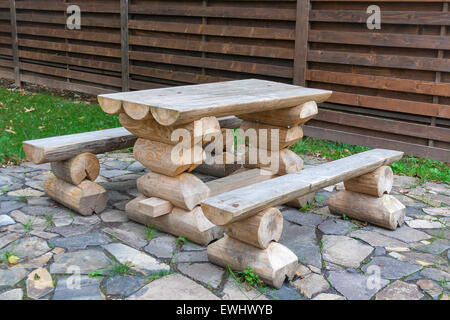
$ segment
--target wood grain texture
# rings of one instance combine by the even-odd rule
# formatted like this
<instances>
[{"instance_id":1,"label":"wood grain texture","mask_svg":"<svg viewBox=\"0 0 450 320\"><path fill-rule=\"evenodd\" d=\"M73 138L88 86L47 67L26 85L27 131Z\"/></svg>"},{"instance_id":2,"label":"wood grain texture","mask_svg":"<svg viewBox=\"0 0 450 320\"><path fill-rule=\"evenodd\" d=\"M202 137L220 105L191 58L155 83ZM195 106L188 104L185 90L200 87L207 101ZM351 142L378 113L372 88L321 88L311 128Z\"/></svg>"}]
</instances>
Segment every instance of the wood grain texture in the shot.
<instances>
[{"instance_id":1,"label":"wood grain texture","mask_svg":"<svg viewBox=\"0 0 450 320\"><path fill-rule=\"evenodd\" d=\"M246 153L246 162L243 167L250 168L255 168L255 167L267 170L272 172L273 174L284 175L301 171L303 168L304 162L302 158L294 152L288 149L284 149L280 151L260 150L255 151L255 154L257 154L256 165L254 160L251 155L253 150L249 149Z\"/></svg>"},{"instance_id":2,"label":"wood grain texture","mask_svg":"<svg viewBox=\"0 0 450 320\"><path fill-rule=\"evenodd\" d=\"M158 89L102 95L103 98L118 100L148 107L156 121L163 125L168 125L188 123L206 116L225 116L236 115L259 111L266 111L287 108L305 103L309 101L322 102L328 99L332 95L330 91L306 88L262 80L251 79L198 85Z\"/></svg>"},{"instance_id":3,"label":"wood grain texture","mask_svg":"<svg viewBox=\"0 0 450 320\"><path fill-rule=\"evenodd\" d=\"M224 229L226 235L232 238L246 243L261 249L267 249L272 241L278 242L282 234L283 226L283 216L279 210L275 208L269 208L247 219L226 225Z\"/></svg>"},{"instance_id":4,"label":"wood grain texture","mask_svg":"<svg viewBox=\"0 0 450 320\"><path fill-rule=\"evenodd\" d=\"M140 193L148 197L155 197L170 201L173 205L187 210L191 210L198 205L209 196L209 188L198 178L192 174L188 173L184 173L176 177L169 177L155 172L151 172L137 180L137 187Z\"/></svg>"},{"instance_id":5,"label":"wood grain texture","mask_svg":"<svg viewBox=\"0 0 450 320\"><path fill-rule=\"evenodd\" d=\"M393 173L392 169L388 166L383 166L372 172L366 174L343 182L346 190L371 195L377 197L381 197L385 194L389 194L392 188L394 179Z\"/></svg>"},{"instance_id":6,"label":"wood grain texture","mask_svg":"<svg viewBox=\"0 0 450 320\"><path fill-rule=\"evenodd\" d=\"M244 120L260 122L266 124L283 127L290 128L303 124L310 120L318 114L318 107L316 101L310 101L298 106L278 110L274 110L262 112L252 113L241 115L238 117Z\"/></svg>"},{"instance_id":7,"label":"wood grain texture","mask_svg":"<svg viewBox=\"0 0 450 320\"><path fill-rule=\"evenodd\" d=\"M242 130L241 135L245 137L248 145L259 149L272 150L279 150L287 148L291 146L303 138L303 130L299 125L288 128L248 121L244 121L239 128ZM257 134L252 138L251 132L255 132ZM273 145L272 142L276 142Z\"/></svg>"},{"instance_id":8,"label":"wood grain texture","mask_svg":"<svg viewBox=\"0 0 450 320\"><path fill-rule=\"evenodd\" d=\"M355 192L345 190L334 194L330 198L328 204L330 211L335 214L347 215L349 217L363 221L392 230L403 225L406 209L402 203L394 197L390 195L385 195L380 198Z\"/></svg>"},{"instance_id":9,"label":"wood grain texture","mask_svg":"<svg viewBox=\"0 0 450 320\"><path fill-rule=\"evenodd\" d=\"M298 266L298 257L290 250L284 246L276 242L272 242L267 249L261 249L226 236L225 237L209 245L207 249L208 260L212 263L224 267L229 267L233 270L237 271L241 271L246 269L250 266L254 271L265 283L278 289L282 286L286 278L290 279L294 276Z\"/></svg>"},{"instance_id":10,"label":"wood grain texture","mask_svg":"<svg viewBox=\"0 0 450 320\"><path fill-rule=\"evenodd\" d=\"M174 177L190 169L193 164L201 164L204 158L204 153L201 145L196 145L192 148L184 148L180 145L171 145L159 142L139 138L134 147L133 153L136 160L149 169L154 172L162 174L167 176Z\"/></svg>"},{"instance_id":11,"label":"wood grain texture","mask_svg":"<svg viewBox=\"0 0 450 320\"><path fill-rule=\"evenodd\" d=\"M83 181L80 185L76 186L59 179L55 177L51 177L44 182L44 191L48 196L57 202L85 216L88 216L94 213L101 213L106 208L107 200L107 192L103 187L93 182L87 180Z\"/></svg>"},{"instance_id":12,"label":"wood grain texture","mask_svg":"<svg viewBox=\"0 0 450 320\"><path fill-rule=\"evenodd\" d=\"M309 204L313 203L315 200L316 193L314 192L313 192L297 198L286 203L286 205L294 208L301 209Z\"/></svg>"},{"instance_id":13,"label":"wood grain texture","mask_svg":"<svg viewBox=\"0 0 450 320\"><path fill-rule=\"evenodd\" d=\"M90 132L55 137L26 141L23 142L23 148L26 155L29 160L36 164L66 160L74 157L82 153L89 152L95 154L128 148L133 146L136 141L136 137L129 132L124 128L116 128Z\"/></svg>"},{"instance_id":14,"label":"wood grain texture","mask_svg":"<svg viewBox=\"0 0 450 320\"><path fill-rule=\"evenodd\" d=\"M138 208L141 213L152 218L155 218L169 213L173 211L173 206L170 201L162 199L155 197L151 197L141 201L138 204Z\"/></svg>"},{"instance_id":15,"label":"wood grain texture","mask_svg":"<svg viewBox=\"0 0 450 320\"><path fill-rule=\"evenodd\" d=\"M178 208L174 208L171 213L154 218L139 209L139 203L147 198L140 196L129 202L126 206L125 210L129 219L145 225L154 227L161 231L166 232L178 237L183 237L195 243L205 246L213 241L222 237L223 235L223 228L214 225L207 219L205 217L200 207L196 207L189 211Z\"/></svg>"},{"instance_id":16,"label":"wood grain texture","mask_svg":"<svg viewBox=\"0 0 450 320\"><path fill-rule=\"evenodd\" d=\"M100 169L100 165L99 161L95 155L91 153L83 153L71 159L51 163L51 169L54 175L58 178L75 185L79 185L83 180L87 179L91 181L95 181L99 175Z\"/></svg>"},{"instance_id":17,"label":"wood grain texture","mask_svg":"<svg viewBox=\"0 0 450 320\"><path fill-rule=\"evenodd\" d=\"M403 153L398 151L379 149L376 149L361 153L342 159L305 169L297 173L286 175L216 196L204 200L201 205L207 218L217 225L224 225L247 218L269 207L272 207L286 203L294 199L323 188L373 171L382 166L390 164L399 160L403 157Z\"/></svg>"}]
</instances>

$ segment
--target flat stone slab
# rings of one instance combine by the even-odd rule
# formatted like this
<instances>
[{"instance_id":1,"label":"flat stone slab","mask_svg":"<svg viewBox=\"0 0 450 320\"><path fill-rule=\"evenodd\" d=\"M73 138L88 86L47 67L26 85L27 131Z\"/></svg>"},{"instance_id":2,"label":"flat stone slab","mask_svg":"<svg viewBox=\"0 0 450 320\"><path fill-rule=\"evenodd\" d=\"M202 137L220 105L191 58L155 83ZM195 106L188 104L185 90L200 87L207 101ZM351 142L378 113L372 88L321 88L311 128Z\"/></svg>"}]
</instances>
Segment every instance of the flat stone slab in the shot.
<instances>
[{"instance_id":1,"label":"flat stone slab","mask_svg":"<svg viewBox=\"0 0 450 320\"><path fill-rule=\"evenodd\" d=\"M48 215L53 217L53 219L55 219L65 217L69 217L74 214L73 213L70 209L62 207L58 207L38 206L28 206L21 208L21 212L22 211L30 215L37 216L44 216Z\"/></svg>"},{"instance_id":2,"label":"flat stone slab","mask_svg":"<svg viewBox=\"0 0 450 320\"><path fill-rule=\"evenodd\" d=\"M412 220L406 220L405 222L409 227L417 229L438 229L443 227L443 226L440 222L436 221L432 221L420 219L416 219Z\"/></svg>"},{"instance_id":3,"label":"flat stone slab","mask_svg":"<svg viewBox=\"0 0 450 320\"><path fill-rule=\"evenodd\" d=\"M92 233L84 234L71 237L51 239L50 242L53 246L58 247L66 248L71 250L84 249L90 246L100 246L105 245L113 241L107 236L99 232L94 232Z\"/></svg>"},{"instance_id":4,"label":"flat stone slab","mask_svg":"<svg viewBox=\"0 0 450 320\"><path fill-rule=\"evenodd\" d=\"M376 295L376 300L419 300L424 296L418 289L416 285L409 283L404 282L399 279L392 284L385 288Z\"/></svg>"},{"instance_id":5,"label":"flat stone slab","mask_svg":"<svg viewBox=\"0 0 450 320\"><path fill-rule=\"evenodd\" d=\"M136 249L141 249L145 246L147 245L148 241L142 239L135 235L135 233L126 231L119 228L106 228L102 229L102 231L107 234L112 236L122 242Z\"/></svg>"},{"instance_id":6,"label":"flat stone slab","mask_svg":"<svg viewBox=\"0 0 450 320\"><path fill-rule=\"evenodd\" d=\"M421 276L422 276L425 278L433 280L440 282L441 281L450 281L450 274L444 271L434 268L426 268L420 272Z\"/></svg>"},{"instance_id":7,"label":"flat stone slab","mask_svg":"<svg viewBox=\"0 0 450 320\"><path fill-rule=\"evenodd\" d=\"M422 267L418 265L412 264L407 263L390 257L374 257L373 260L362 268L362 271L367 272L368 268L372 266L379 266L380 270L381 277L387 279L399 279L419 271Z\"/></svg>"},{"instance_id":8,"label":"flat stone slab","mask_svg":"<svg viewBox=\"0 0 450 320\"><path fill-rule=\"evenodd\" d=\"M320 300L324 301L339 300L346 300L346 298L342 296L334 294L325 293L321 293L311 300Z\"/></svg>"},{"instance_id":9,"label":"flat stone slab","mask_svg":"<svg viewBox=\"0 0 450 320\"><path fill-rule=\"evenodd\" d=\"M351 231L358 228L357 227L357 226L351 222L340 219L328 219L322 223L318 226L319 230L325 234L332 235L345 235Z\"/></svg>"},{"instance_id":10,"label":"flat stone slab","mask_svg":"<svg viewBox=\"0 0 450 320\"><path fill-rule=\"evenodd\" d=\"M432 280L428 280L422 279L416 282L416 284L424 291L433 298L436 300L443 291L443 288L438 285L440 284Z\"/></svg>"},{"instance_id":11,"label":"flat stone slab","mask_svg":"<svg viewBox=\"0 0 450 320\"><path fill-rule=\"evenodd\" d=\"M144 278L137 276L124 276L120 275L116 276L107 279L106 286L106 295L116 295L126 297L134 293L144 286L148 281Z\"/></svg>"},{"instance_id":12,"label":"flat stone slab","mask_svg":"<svg viewBox=\"0 0 450 320\"><path fill-rule=\"evenodd\" d=\"M39 268L30 273L27 278L26 282L27 294L29 298L34 299L39 299L45 296L53 291L54 287L52 278L49 272L44 268Z\"/></svg>"},{"instance_id":13,"label":"flat stone slab","mask_svg":"<svg viewBox=\"0 0 450 320\"><path fill-rule=\"evenodd\" d=\"M36 190L31 188L24 188L26 189L21 189L13 191L8 192L8 196L23 197L40 197L45 195L45 193L41 191Z\"/></svg>"},{"instance_id":14,"label":"flat stone slab","mask_svg":"<svg viewBox=\"0 0 450 320\"><path fill-rule=\"evenodd\" d=\"M106 268L111 265L111 261L101 250L95 249L87 249L87 250L72 252L63 253L55 256L53 264L50 267L50 272L53 274L74 274L72 273L88 274L91 272L101 270Z\"/></svg>"},{"instance_id":15,"label":"flat stone slab","mask_svg":"<svg viewBox=\"0 0 450 320\"><path fill-rule=\"evenodd\" d=\"M176 263L180 263L187 262L191 263L200 262L208 262L207 252L205 248L204 250L198 251L190 251L178 252L174 257L173 261Z\"/></svg>"},{"instance_id":16,"label":"flat stone slab","mask_svg":"<svg viewBox=\"0 0 450 320\"><path fill-rule=\"evenodd\" d=\"M25 202L15 201L1 201L0 204L0 213L3 214L8 213L15 210L19 209L25 206L26 204Z\"/></svg>"},{"instance_id":17,"label":"flat stone slab","mask_svg":"<svg viewBox=\"0 0 450 320\"><path fill-rule=\"evenodd\" d=\"M402 225L404 226L398 228L394 231L372 226L365 229L371 230L389 237L408 243L416 242L432 238L431 236L424 232L411 228L406 225Z\"/></svg>"},{"instance_id":18,"label":"flat stone slab","mask_svg":"<svg viewBox=\"0 0 450 320\"><path fill-rule=\"evenodd\" d=\"M55 227L46 229L54 233L58 233L64 237L71 237L86 234L92 231L93 227L88 225L89 226L83 225L70 225L72 226Z\"/></svg>"},{"instance_id":19,"label":"flat stone slab","mask_svg":"<svg viewBox=\"0 0 450 320\"><path fill-rule=\"evenodd\" d=\"M52 300L104 300L104 297L100 290L100 279L87 277L88 276L80 276L79 281L74 279L74 277L57 277L57 286Z\"/></svg>"},{"instance_id":20,"label":"flat stone slab","mask_svg":"<svg viewBox=\"0 0 450 320\"><path fill-rule=\"evenodd\" d=\"M21 235L17 233L8 233L0 237L0 249L6 246L12 242L15 241L21 237ZM3 253L5 252L0 252L0 254Z\"/></svg>"},{"instance_id":21,"label":"flat stone slab","mask_svg":"<svg viewBox=\"0 0 450 320\"><path fill-rule=\"evenodd\" d=\"M364 275L353 273L330 271L329 274L328 279L333 287L340 293L350 300L369 300L373 296L383 287L389 283L389 281L385 279L380 279L379 285L372 283L372 277L368 275Z\"/></svg>"},{"instance_id":22,"label":"flat stone slab","mask_svg":"<svg viewBox=\"0 0 450 320\"><path fill-rule=\"evenodd\" d=\"M35 269L40 268L47 264L53 256L53 252L48 252L43 255L39 257L29 260L22 262L20 262L16 265L10 268L24 268Z\"/></svg>"},{"instance_id":23,"label":"flat stone slab","mask_svg":"<svg viewBox=\"0 0 450 320\"><path fill-rule=\"evenodd\" d=\"M267 295L276 300L303 300L305 299L299 292L296 288L283 284L282 288L277 290L274 289L266 291ZM236 296L236 300L244 300L244 298L239 299L239 295L244 295L245 300L249 299L245 294L247 290L241 285L241 287L237 287L234 296ZM222 300L231 300L225 295ZM259 294L260 297L264 297L260 292ZM256 290L252 289L251 291L255 291L258 293ZM232 281L231 279L227 281ZM227 282L226 286L229 283ZM237 284L234 285L237 286Z\"/></svg>"},{"instance_id":24,"label":"flat stone slab","mask_svg":"<svg viewBox=\"0 0 450 320\"><path fill-rule=\"evenodd\" d=\"M7 301L18 300L22 300L23 298L23 293L22 289L18 288L19 289L14 289L4 292L0 294L0 301Z\"/></svg>"},{"instance_id":25,"label":"flat stone slab","mask_svg":"<svg viewBox=\"0 0 450 320\"><path fill-rule=\"evenodd\" d=\"M349 236L363 241L374 247L378 246L380 247L384 247L388 250L391 248L407 248L410 246L406 243L386 236L372 231L362 230L358 230L351 232Z\"/></svg>"},{"instance_id":26,"label":"flat stone slab","mask_svg":"<svg viewBox=\"0 0 450 320\"><path fill-rule=\"evenodd\" d=\"M11 225L16 223L12 218L7 215L0 215L0 227Z\"/></svg>"},{"instance_id":27,"label":"flat stone slab","mask_svg":"<svg viewBox=\"0 0 450 320\"><path fill-rule=\"evenodd\" d=\"M107 245L103 246L105 250L109 252L113 256L122 264L131 263L133 269L147 275L158 272L165 272L170 271L170 266L166 264L161 263L154 258L142 252L130 247L120 243L114 243Z\"/></svg>"},{"instance_id":28,"label":"flat stone slab","mask_svg":"<svg viewBox=\"0 0 450 320\"><path fill-rule=\"evenodd\" d=\"M285 221L284 222L283 233L279 242L288 248L296 254L300 263L305 264L312 265L318 268L322 268L322 258L320 253L320 249L316 235L316 228L311 226L301 226Z\"/></svg>"},{"instance_id":29,"label":"flat stone slab","mask_svg":"<svg viewBox=\"0 0 450 320\"><path fill-rule=\"evenodd\" d=\"M294 209L289 209L282 212L284 219L290 222L301 225L306 226L316 226L320 224L325 220L324 216L312 213L308 213L304 212Z\"/></svg>"},{"instance_id":30,"label":"flat stone slab","mask_svg":"<svg viewBox=\"0 0 450 320\"><path fill-rule=\"evenodd\" d=\"M207 289L186 277L179 274L172 274L167 276L166 276L152 282L128 298L130 300L218 300L220 299Z\"/></svg>"},{"instance_id":31,"label":"flat stone slab","mask_svg":"<svg viewBox=\"0 0 450 320\"><path fill-rule=\"evenodd\" d=\"M6 247L0 251L0 255L4 254L7 251L14 252L16 256L22 259L29 259L37 257L42 255L49 251L50 251L46 241L37 237L33 236L31 237L27 237L19 239L15 242L11 243Z\"/></svg>"},{"instance_id":32,"label":"flat stone slab","mask_svg":"<svg viewBox=\"0 0 450 320\"><path fill-rule=\"evenodd\" d=\"M323 256L324 260L331 262L338 265L354 268L358 268L363 260L368 256L369 256L374 249L370 246L362 243L354 239L345 236L327 235L322 236L323 248Z\"/></svg>"},{"instance_id":33,"label":"flat stone slab","mask_svg":"<svg viewBox=\"0 0 450 320\"><path fill-rule=\"evenodd\" d=\"M101 218L104 222L109 223L123 222L127 222L129 220L126 215L124 211L114 210L110 210L106 211L101 214Z\"/></svg>"},{"instance_id":34,"label":"flat stone slab","mask_svg":"<svg viewBox=\"0 0 450 320\"><path fill-rule=\"evenodd\" d=\"M303 295L309 298L317 294L328 290L330 287L328 283L323 276L313 273L304 276L304 277L293 282L293 286L297 288L301 293Z\"/></svg>"},{"instance_id":35,"label":"flat stone slab","mask_svg":"<svg viewBox=\"0 0 450 320\"><path fill-rule=\"evenodd\" d=\"M3 270L5 269L0 269L0 287L6 286L8 287L13 286L19 282L27 276L28 272L24 269L18 268L13 268L15 269L11 269Z\"/></svg>"},{"instance_id":36,"label":"flat stone slab","mask_svg":"<svg viewBox=\"0 0 450 320\"><path fill-rule=\"evenodd\" d=\"M416 247L415 246L415 250L421 251L427 253L438 255L450 248L450 241L441 239L436 239L432 244Z\"/></svg>"},{"instance_id":37,"label":"flat stone slab","mask_svg":"<svg viewBox=\"0 0 450 320\"><path fill-rule=\"evenodd\" d=\"M177 245L176 240L173 236L167 235L162 235L150 241L150 242L144 249L144 251L161 259L169 259L173 257Z\"/></svg>"},{"instance_id":38,"label":"flat stone slab","mask_svg":"<svg viewBox=\"0 0 450 320\"><path fill-rule=\"evenodd\" d=\"M216 289L218 289L221 283L224 273L224 269L216 266L209 263L193 263L195 264L187 263L182 263L177 265L178 270L185 275L195 280L203 283L207 286Z\"/></svg>"}]
</instances>

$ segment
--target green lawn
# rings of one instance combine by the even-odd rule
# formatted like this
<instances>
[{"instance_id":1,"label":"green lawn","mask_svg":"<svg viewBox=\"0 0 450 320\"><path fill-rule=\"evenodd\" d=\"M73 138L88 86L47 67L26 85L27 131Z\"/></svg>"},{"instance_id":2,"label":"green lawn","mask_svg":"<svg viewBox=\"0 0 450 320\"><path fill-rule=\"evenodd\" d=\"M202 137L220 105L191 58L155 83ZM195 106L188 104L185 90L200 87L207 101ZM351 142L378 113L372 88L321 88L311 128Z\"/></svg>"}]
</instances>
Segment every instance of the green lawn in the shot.
<instances>
[{"instance_id":1,"label":"green lawn","mask_svg":"<svg viewBox=\"0 0 450 320\"><path fill-rule=\"evenodd\" d=\"M98 105L94 105L74 100L66 99L55 95L38 93L36 94L25 93L20 91L11 91L6 89L0 88L0 161L2 164L9 163L16 163L25 157L22 147L22 141L40 138L111 128L120 126L117 116L109 116L104 113Z\"/></svg>"},{"instance_id":2,"label":"green lawn","mask_svg":"<svg viewBox=\"0 0 450 320\"><path fill-rule=\"evenodd\" d=\"M16 163L24 158L21 142L27 140L111 128L120 126L117 116L107 116L98 105L68 99L55 95L40 93L25 93L21 91L12 91L0 88L0 164ZM435 180L450 183L450 168L447 163L411 157L406 157L402 160L392 165L394 172L405 175L418 177L422 180ZM294 151L301 154L317 155L332 161L356 153L368 150L368 148L332 142L314 138L306 138L292 147Z\"/></svg>"}]
</instances>

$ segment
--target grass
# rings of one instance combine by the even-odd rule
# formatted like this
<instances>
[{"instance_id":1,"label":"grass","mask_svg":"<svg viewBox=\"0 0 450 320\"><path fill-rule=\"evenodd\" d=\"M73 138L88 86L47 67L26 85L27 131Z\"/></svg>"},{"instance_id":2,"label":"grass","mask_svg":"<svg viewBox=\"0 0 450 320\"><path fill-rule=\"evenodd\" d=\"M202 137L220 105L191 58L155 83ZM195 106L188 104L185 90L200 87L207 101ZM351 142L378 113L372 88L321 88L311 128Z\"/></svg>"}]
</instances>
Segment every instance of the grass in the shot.
<instances>
[{"instance_id":1,"label":"grass","mask_svg":"<svg viewBox=\"0 0 450 320\"><path fill-rule=\"evenodd\" d=\"M61 135L84 132L116 127L120 126L117 116L109 116L104 113L98 105L94 105L49 94L41 93L26 93L22 91L0 88L0 163L4 164L17 163L25 157L22 147L22 141Z\"/></svg>"},{"instance_id":2,"label":"grass","mask_svg":"<svg viewBox=\"0 0 450 320\"><path fill-rule=\"evenodd\" d=\"M410 156L406 156L401 160L391 165L394 173L419 178L420 183L424 182L428 180L439 181L450 183L450 167L448 163L422 158L418 158ZM369 150L367 147L350 145L349 144L333 142L316 138L308 137L297 143L290 149L301 155L307 155L318 156L329 161L340 159L354 154Z\"/></svg>"}]
</instances>

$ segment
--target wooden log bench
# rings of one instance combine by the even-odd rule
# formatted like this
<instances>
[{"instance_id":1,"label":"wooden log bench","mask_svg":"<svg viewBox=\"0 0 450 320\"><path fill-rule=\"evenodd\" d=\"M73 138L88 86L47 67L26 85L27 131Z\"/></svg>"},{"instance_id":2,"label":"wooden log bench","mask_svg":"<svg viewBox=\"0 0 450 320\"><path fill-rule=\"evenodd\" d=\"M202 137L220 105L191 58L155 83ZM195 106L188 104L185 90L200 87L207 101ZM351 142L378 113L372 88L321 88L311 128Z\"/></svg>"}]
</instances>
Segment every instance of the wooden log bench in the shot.
<instances>
[{"instance_id":1,"label":"wooden log bench","mask_svg":"<svg viewBox=\"0 0 450 320\"><path fill-rule=\"evenodd\" d=\"M405 206L389 194L393 181L392 171L388 165L403 158L403 153L397 151L376 149L338 160L308 168L298 172L276 177L265 175L261 182L250 181L246 186L239 185L239 180L245 184L245 179L238 176L248 174L247 171L224 179L237 180L238 188L229 188L228 192L222 187L219 192L201 202L204 215L215 225L225 227L225 237L209 245L207 250L208 258L212 263L239 271L252 267L267 284L280 288L287 277L292 278L298 266L298 258L287 248L277 243L283 223L275 211L275 206L282 205L331 185L344 181L347 190L336 193L328 200L331 213L343 214L393 230L404 223ZM220 185L220 181L210 182L210 185Z\"/></svg>"}]
</instances>

